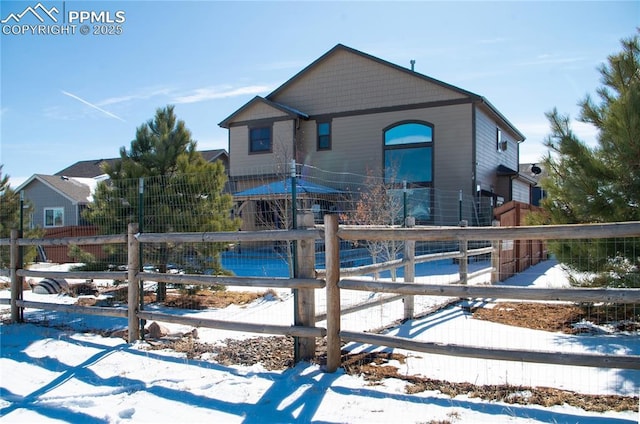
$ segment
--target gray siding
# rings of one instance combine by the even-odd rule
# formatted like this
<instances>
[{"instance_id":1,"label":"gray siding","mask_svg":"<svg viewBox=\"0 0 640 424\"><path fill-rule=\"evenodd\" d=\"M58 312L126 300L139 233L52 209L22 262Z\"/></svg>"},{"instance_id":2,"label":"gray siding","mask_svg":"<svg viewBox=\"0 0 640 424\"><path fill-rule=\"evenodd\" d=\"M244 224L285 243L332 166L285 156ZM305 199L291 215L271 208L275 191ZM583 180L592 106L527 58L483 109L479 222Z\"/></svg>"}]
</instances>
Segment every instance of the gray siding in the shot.
<instances>
[{"instance_id":1,"label":"gray siding","mask_svg":"<svg viewBox=\"0 0 640 424\"><path fill-rule=\"evenodd\" d=\"M512 200L526 203L530 203L530 185L526 182L515 179L512 185Z\"/></svg>"},{"instance_id":2,"label":"gray siding","mask_svg":"<svg viewBox=\"0 0 640 424\"><path fill-rule=\"evenodd\" d=\"M77 206L68 199L50 188L38 180L35 180L25 188L25 198L29 199L33 207L33 212L32 225L44 228L44 212L45 208L56 208L60 207L64 208L64 226L74 225L78 225L77 218Z\"/></svg>"},{"instance_id":3,"label":"gray siding","mask_svg":"<svg viewBox=\"0 0 640 424\"><path fill-rule=\"evenodd\" d=\"M506 128L500 127L502 134L502 139L507 141L507 151L498 151L496 144L496 131L499 126L495 119L492 118L480 108L476 106L476 183L484 190L491 191L492 187L501 196L509 201L509 193L504 191L508 184L497 180L496 171L499 165L503 165L514 170L518 170L518 146L512 134L508 132ZM503 179L509 177L500 177Z\"/></svg>"}]
</instances>

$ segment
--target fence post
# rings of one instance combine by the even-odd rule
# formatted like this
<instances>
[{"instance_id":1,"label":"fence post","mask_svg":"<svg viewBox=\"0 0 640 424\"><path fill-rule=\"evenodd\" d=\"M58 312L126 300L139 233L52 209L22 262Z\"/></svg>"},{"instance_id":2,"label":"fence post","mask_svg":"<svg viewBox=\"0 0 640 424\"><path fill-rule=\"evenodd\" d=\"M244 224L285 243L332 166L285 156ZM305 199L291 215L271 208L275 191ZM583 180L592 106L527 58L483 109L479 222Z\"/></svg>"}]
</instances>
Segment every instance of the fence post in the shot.
<instances>
[{"instance_id":1,"label":"fence post","mask_svg":"<svg viewBox=\"0 0 640 424\"><path fill-rule=\"evenodd\" d=\"M403 254L404 258L404 283L413 283L415 280L415 240L406 240L404 243L404 250ZM403 297L404 307L404 320L413 319L414 318L414 295L408 295ZM405 227L410 228L415 226L415 217L407 217L405 220Z\"/></svg>"},{"instance_id":2,"label":"fence post","mask_svg":"<svg viewBox=\"0 0 640 424\"><path fill-rule=\"evenodd\" d=\"M297 298L294 325L308 326L309 327L315 326L315 290L311 288L299 288ZM298 248L296 249L297 261L296 263L298 268L296 275L300 278L315 278L315 238L311 239L304 239L298 240ZM295 340L298 349L294 349L296 356L294 359L295 363L305 360L312 360L315 356L315 351L316 341L314 337L296 337ZM297 227L301 229L313 227L314 223L313 213L303 213L297 216L298 223Z\"/></svg>"},{"instance_id":3,"label":"fence post","mask_svg":"<svg viewBox=\"0 0 640 424\"><path fill-rule=\"evenodd\" d=\"M340 257L338 231L338 215L324 215L325 235L326 292L327 312L327 359L326 370L331 373L335 372L341 364L341 345L340 334L341 328L340 309L340 290L338 286L340 278Z\"/></svg>"},{"instance_id":4,"label":"fence post","mask_svg":"<svg viewBox=\"0 0 640 424\"><path fill-rule=\"evenodd\" d=\"M466 238L462 238L459 242L459 246L461 257L459 263L459 268L460 280L461 284L468 284L468 241ZM467 227L468 223L466 220L460 220L460 227Z\"/></svg>"},{"instance_id":5,"label":"fence post","mask_svg":"<svg viewBox=\"0 0 640 424\"><path fill-rule=\"evenodd\" d=\"M17 276L17 270L21 265L19 259L20 256L18 243L19 233L17 229L12 229L10 235L10 260L11 298L10 302L11 308L11 322L16 323L20 321L21 313L20 314L21 308L18 307L17 300L21 298L22 288L22 277Z\"/></svg>"},{"instance_id":6,"label":"fence post","mask_svg":"<svg viewBox=\"0 0 640 424\"><path fill-rule=\"evenodd\" d=\"M491 284L494 284L500 281L500 240L492 240L491 265L492 269L491 276ZM492 220L492 226L496 227L500 226L500 222L497 220Z\"/></svg>"},{"instance_id":7,"label":"fence post","mask_svg":"<svg viewBox=\"0 0 640 424\"><path fill-rule=\"evenodd\" d=\"M140 294L139 287L139 280L140 260L139 249L140 245L136 237L139 228L137 223L130 223L128 226L127 240L128 266L128 342L130 343L140 339L140 331L138 315L139 307L139 298Z\"/></svg>"}]
</instances>

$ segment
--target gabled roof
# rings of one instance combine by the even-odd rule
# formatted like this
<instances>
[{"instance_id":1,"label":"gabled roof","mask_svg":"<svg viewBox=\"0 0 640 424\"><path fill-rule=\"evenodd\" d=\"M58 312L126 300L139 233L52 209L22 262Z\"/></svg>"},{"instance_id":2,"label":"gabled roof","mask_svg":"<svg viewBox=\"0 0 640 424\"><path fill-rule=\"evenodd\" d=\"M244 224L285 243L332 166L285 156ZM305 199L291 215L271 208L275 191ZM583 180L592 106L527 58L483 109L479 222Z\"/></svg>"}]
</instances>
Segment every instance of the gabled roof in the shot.
<instances>
[{"instance_id":1,"label":"gabled roof","mask_svg":"<svg viewBox=\"0 0 640 424\"><path fill-rule=\"evenodd\" d=\"M37 181L43 184L75 204L84 204L89 203L92 199L92 194L98 181L91 178L83 178L45 175L41 174L35 174L15 189L18 193L35 181Z\"/></svg>"},{"instance_id":2,"label":"gabled roof","mask_svg":"<svg viewBox=\"0 0 640 424\"><path fill-rule=\"evenodd\" d=\"M267 99L260 96L255 96L255 97L222 121L218 125L224 128L229 128L230 121L231 123L235 117L252 107L258 103L262 103L274 108L294 118L308 119L309 115L296 109Z\"/></svg>"},{"instance_id":3,"label":"gabled roof","mask_svg":"<svg viewBox=\"0 0 640 424\"><path fill-rule=\"evenodd\" d=\"M307 66L269 94L265 98L259 97L254 98L224 120L219 125L224 128L228 128L230 123L234 117L244 111L257 101L262 101L271 102L270 105L278 105L279 110L288 106L276 103L275 99L278 95L286 90L295 82L299 80L312 70L320 66L330 57L340 52L347 52L375 62L382 65L423 80L455 92L470 99L474 103L484 105L487 111L500 121L522 141L526 137L511 123L484 97L474 93L422 74L410 69L392 63L360 51L342 44L338 44Z\"/></svg>"},{"instance_id":4,"label":"gabled roof","mask_svg":"<svg viewBox=\"0 0 640 424\"><path fill-rule=\"evenodd\" d=\"M301 78L312 69L318 67L330 57L340 51L344 51L371 60L399 71L410 75L419 77L429 82L457 92L461 94L477 100L483 99L478 95L468 91L427 76L398 65L392 63L371 55L360 51L342 44L338 44L314 61L272 92L265 97L271 100L280 93L288 88L292 83Z\"/></svg>"}]
</instances>

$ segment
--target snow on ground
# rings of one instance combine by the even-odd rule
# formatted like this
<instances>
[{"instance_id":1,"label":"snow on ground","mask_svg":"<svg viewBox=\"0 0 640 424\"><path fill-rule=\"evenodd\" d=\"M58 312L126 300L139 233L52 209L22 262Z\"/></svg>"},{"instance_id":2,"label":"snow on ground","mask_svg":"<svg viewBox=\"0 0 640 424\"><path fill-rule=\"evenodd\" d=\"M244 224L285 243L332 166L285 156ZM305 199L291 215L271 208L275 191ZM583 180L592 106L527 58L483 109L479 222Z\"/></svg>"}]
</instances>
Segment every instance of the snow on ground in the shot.
<instances>
[{"instance_id":1,"label":"snow on ground","mask_svg":"<svg viewBox=\"0 0 640 424\"><path fill-rule=\"evenodd\" d=\"M638 423L639 415L633 412L587 412L567 405L547 408L535 405L514 405L461 396L453 398L434 391L412 394L405 393L405 382L389 378L376 386L341 371L328 375L317 365L303 363L283 371L269 371L260 366L224 366L211 361L189 359L173 351L144 351L144 341L129 345L121 339L102 337L86 330L126 328L124 319L27 310L25 314L28 320L44 321L52 327L29 324L0 326L0 423L24 423L85 422L89 423L166 422L280 423L297 422L330 423L426 423L438 421L456 423ZM409 356L405 364L393 363L403 373L457 382L555 387L584 393L638 395L640 388L640 372L460 358L396 350ZM389 330L389 334L437 342L556 351L640 354L640 341L636 335L569 335L517 328L472 319L464 305L452 305L424 318L412 320ZM233 306L220 310L180 312L204 318L291 324L293 297L289 291L281 290L278 298L261 299L247 306ZM510 285L549 287L566 285L566 271L552 261L546 261L505 282ZM341 325L347 329L375 328L377 324L397 315L403 308L401 301L378 306L376 311L347 315ZM257 335L200 328L198 334L201 342L216 342L229 337L242 338ZM68 303L75 300L65 296L25 293L25 299ZM435 307L444 299L435 297L416 298L416 309ZM379 347L351 343L347 347L354 351L385 350ZM457 268L442 267L438 272L444 276L455 274ZM173 331L188 331L191 327L164 324ZM352 297L354 302L376 295L358 293ZM318 291L318 303L322 305L322 291ZM5 317L9 307L2 305L2 312ZM0 297L9 297L8 291L1 291ZM52 328L63 324L67 330Z\"/></svg>"}]
</instances>

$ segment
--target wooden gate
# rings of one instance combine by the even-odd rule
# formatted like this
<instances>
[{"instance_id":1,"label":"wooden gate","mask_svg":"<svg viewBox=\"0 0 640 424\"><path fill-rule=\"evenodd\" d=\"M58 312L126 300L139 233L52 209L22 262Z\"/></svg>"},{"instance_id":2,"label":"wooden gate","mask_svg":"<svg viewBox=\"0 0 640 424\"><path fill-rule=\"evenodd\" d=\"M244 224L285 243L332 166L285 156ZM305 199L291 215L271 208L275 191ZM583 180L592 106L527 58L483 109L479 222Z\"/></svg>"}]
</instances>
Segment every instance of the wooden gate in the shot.
<instances>
[{"instance_id":1,"label":"wooden gate","mask_svg":"<svg viewBox=\"0 0 640 424\"><path fill-rule=\"evenodd\" d=\"M517 273L521 272L547 258L548 252L544 240L501 240L499 254L499 280L504 280ZM526 217L528 213L535 211L540 211L539 207L525 203L515 201L511 201L494 209L494 217L498 220L501 227L508 226L519 226L526 225Z\"/></svg>"}]
</instances>

